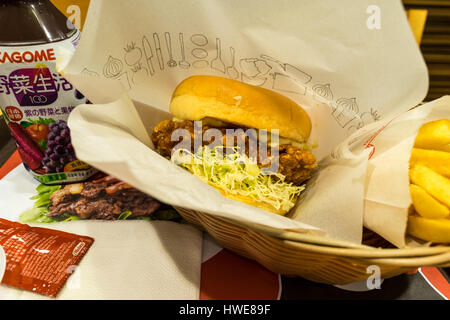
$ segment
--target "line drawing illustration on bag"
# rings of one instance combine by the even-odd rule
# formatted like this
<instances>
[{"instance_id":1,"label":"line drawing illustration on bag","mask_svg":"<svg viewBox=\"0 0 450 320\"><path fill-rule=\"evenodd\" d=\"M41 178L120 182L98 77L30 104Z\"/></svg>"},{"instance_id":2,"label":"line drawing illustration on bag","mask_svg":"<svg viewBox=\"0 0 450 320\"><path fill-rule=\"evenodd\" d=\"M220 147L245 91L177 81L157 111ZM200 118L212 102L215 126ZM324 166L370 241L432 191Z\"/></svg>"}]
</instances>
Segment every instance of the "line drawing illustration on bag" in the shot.
<instances>
[{"instance_id":1,"label":"line drawing illustration on bag","mask_svg":"<svg viewBox=\"0 0 450 320\"><path fill-rule=\"evenodd\" d=\"M130 42L132 43L127 44L125 48L124 49L125 52L124 57L125 62L127 65L132 67L137 65L140 61L142 57L142 50L138 47L136 46L135 42Z\"/></svg>"},{"instance_id":2,"label":"line drawing illustration on bag","mask_svg":"<svg viewBox=\"0 0 450 320\"><path fill-rule=\"evenodd\" d=\"M226 67L222 59L221 54L221 42L220 38L216 38L216 51L217 53L216 58L211 61L210 67L222 73L225 73Z\"/></svg>"},{"instance_id":3,"label":"line drawing illustration on bag","mask_svg":"<svg viewBox=\"0 0 450 320\"><path fill-rule=\"evenodd\" d=\"M186 60L185 54L185 50L184 43L183 33L180 32L179 34L179 38L181 54L181 59L178 64L182 69L187 69L190 67L190 63Z\"/></svg>"},{"instance_id":4,"label":"line drawing illustration on bag","mask_svg":"<svg viewBox=\"0 0 450 320\"><path fill-rule=\"evenodd\" d=\"M173 59L172 44L171 40L171 36L169 32L165 32L165 38L167 50L169 54L169 59L167 63L167 65L171 68L172 68L177 66L177 62Z\"/></svg>"},{"instance_id":5,"label":"line drawing illustration on bag","mask_svg":"<svg viewBox=\"0 0 450 320\"><path fill-rule=\"evenodd\" d=\"M202 34L193 34L190 39L193 44L197 46L205 46L208 44L208 40L206 36Z\"/></svg>"},{"instance_id":6,"label":"line drawing illustration on bag","mask_svg":"<svg viewBox=\"0 0 450 320\"><path fill-rule=\"evenodd\" d=\"M164 61L161 49L161 46L159 36L157 33L153 33L153 38L155 45L155 49L159 65L161 71L164 70Z\"/></svg>"},{"instance_id":7,"label":"line drawing illustration on bag","mask_svg":"<svg viewBox=\"0 0 450 320\"><path fill-rule=\"evenodd\" d=\"M310 82L312 78L312 76L299 69L299 68L292 65L291 64L282 62L274 58L264 54L263 53L260 57L265 60L268 61L274 62L282 68L282 72L277 73L282 74L291 77L294 81L299 82L303 84L306 84Z\"/></svg>"},{"instance_id":8,"label":"line drawing illustration on bag","mask_svg":"<svg viewBox=\"0 0 450 320\"><path fill-rule=\"evenodd\" d=\"M239 66L241 70L241 75L240 80L245 83L256 86L261 86L265 85L268 79L269 73L272 69L272 68L268 63L263 60L259 58L243 58L239 60Z\"/></svg>"},{"instance_id":9,"label":"line drawing illustration on bag","mask_svg":"<svg viewBox=\"0 0 450 320\"><path fill-rule=\"evenodd\" d=\"M192 48L191 55L195 58L199 60L194 61L192 65L193 65L193 67L200 69L205 68L209 66L209 62L206 60L205 60L208 56L208 51L202 48L194 48L193 50Z\"/></svg>"},{"instance_id":10,"label":"line drawing illustration on bag","mask_svg":"<svg viewBox=\"0 0 450 320\"><path fill-rule=\"evenodd\" d=\"M331 90L330 84L317 84L312 87L312 88L313 89L315 98L318 96L329 101L333 100L333 93Z\"/></svg>"},{"instance_id":11,"label":"line drawing illustration on bag","mask_svg":"<svg viewBox=\"0 0 450 320\"><path fill-rule=\"evenodd\" d=\"M234 47L230 47L231 63L231 65L225 69L228 76L232 79L238 79L239 77L239 71L236 69L235 64L235 51Z\"/></svg>"},{"instance_id":12,"label":"line drawing illustration on bag","mask_svg":"<svg viewBox=\"0 0 450 320\"><path fill-rule=\"evenodd\" d=\"M155 72L152 61L153 56L154 56L152 48L146 36L144 35L142 39L142 46L144 53L145 58L147 65L149 71L151 76L153 76Z\"/></svg>"},{"instance_id":13,"label":"line drawing illustration on bag","mask_svg":"<svg viewBox=\"0 0 450 320\"><path fill-rule=\"evenodd\" d=\"M336 100L336 103L332 112L332 116L336 119L337 123L343 128L344 128L353 120L358 116L359 112L359 108L355 98L340 98Z\"/></svg>"},{"instance_id":14,"label":"line drawing illustration on bag","mask_svg":"<svg viewBox=\"0 0 450 320\"><path fill-rule=\"evenodd\" d=\"M205 49L201 48L193 48L191 52L192 56L198 59L204 59L208 57L208 53Z\"/></svg>"}]
</instances>

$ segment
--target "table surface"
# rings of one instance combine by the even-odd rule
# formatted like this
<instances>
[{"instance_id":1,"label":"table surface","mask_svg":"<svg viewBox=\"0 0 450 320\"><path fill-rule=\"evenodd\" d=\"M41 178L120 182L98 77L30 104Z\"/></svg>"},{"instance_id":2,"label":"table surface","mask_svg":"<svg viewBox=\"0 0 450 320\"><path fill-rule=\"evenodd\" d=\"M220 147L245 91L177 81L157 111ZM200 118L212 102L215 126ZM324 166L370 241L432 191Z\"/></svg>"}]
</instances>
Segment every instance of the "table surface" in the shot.
<instances>
[{"instance_id":1,"label":"table surface","mask_svg":"<svg viewBox=\"0 0 450 320\"><path fill-rule=\"evenodd\" d=\"M401 275L390 279L384 279L379 290L368 290L366 283L356 283L343 286L334 286L315 283L299 277L291 277L281 276L270 271L255 262L237 255L221 247L210 237L205 235L201 280L200 299L279 299L284 300L333 299L372 300L405 300L412 299L435 300L449 299L450 295L450 277L446 270L429 267L421 268L410 273ZM4 120L0 118L0 179L11 170L21 164L14 142L8 132Z\"/></svg>"}]
</instances>

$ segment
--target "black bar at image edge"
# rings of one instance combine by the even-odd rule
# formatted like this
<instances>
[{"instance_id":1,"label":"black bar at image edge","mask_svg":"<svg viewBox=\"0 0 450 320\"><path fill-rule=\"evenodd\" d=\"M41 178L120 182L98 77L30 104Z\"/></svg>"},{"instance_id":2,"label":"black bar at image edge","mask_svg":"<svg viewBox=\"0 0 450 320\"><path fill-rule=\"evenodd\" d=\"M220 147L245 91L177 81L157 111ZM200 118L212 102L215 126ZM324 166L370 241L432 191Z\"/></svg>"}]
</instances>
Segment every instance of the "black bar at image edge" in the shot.
<instances>
[{"instance_id":1,"label":"black bar at image edge","mask_svg":"<svg viewBox=\"0 0 450 320\"><path fill-rule=\"evenodd\" d=\"M336 319L341 315L347 319L352 315L358 316L360 308L371 311L374 316L382 318L388 306L390 315L392 311L399 311L403 317L409 313L421 310L428 305L432 304L434 312L438 312L438 307L446 308L448 305L446 301L430 301L410 300L396 301L365 300L361 301L341 300L294 300L272 301L248 301L244 300L234 301L222 301L214 300L210 301L158 300L117 300L113 301L105 300L75 301L63 300L29 301L9 300L0 302L0 310L4 311L11 310L19 311L23 315L34 315L45 314L47 320L52 314L57 316L59 307L63 313L70 312L73 317L90 315L88 317L94 316L96 312L104 318L109 315L118 316L124 312L129 320L133 314L150 319L280 319L296 315L300 318L330 314ZM51 310L51 315L47 312L42 313L43 310Z\"/></svg>"}]
</instances>

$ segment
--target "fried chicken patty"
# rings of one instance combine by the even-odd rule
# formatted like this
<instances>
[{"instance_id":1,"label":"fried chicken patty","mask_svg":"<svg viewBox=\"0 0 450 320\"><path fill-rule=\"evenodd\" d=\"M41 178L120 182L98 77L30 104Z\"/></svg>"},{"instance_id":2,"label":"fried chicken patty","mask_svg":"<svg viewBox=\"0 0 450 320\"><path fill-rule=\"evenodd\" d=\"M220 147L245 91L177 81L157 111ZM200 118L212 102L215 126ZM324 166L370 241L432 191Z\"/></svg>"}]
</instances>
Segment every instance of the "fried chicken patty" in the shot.
<instances>
[{"instance_id":1,"label":"fried chicken patty","mask_svg":"<svg viewBox=\"0 0 450 320\"><path fill-rule=\"evenodd\" d=\"M316 165L316 160L314 156L311 152L302 149L289 144L281 144L279 147L278 159L270 155L270 148L267 148L269 161L261 161L258 158L258 165L261 167L269 167L273 161L278 161L279 167L278 172L285 176L285 181L297 185L301 184L311 176L311 171ZM191 141L194 141L194 122L189 120L181 121L164 120L155 127L151 135L151 139L156 149L165 157L170 157L173 149L181 140L172 139L172 133L178 129L185 129L190 135ZM226 129L241 129L245 131L248 129L231 124L226 124L226 127L215 127L208 125L202 125L202 138L206 130L211 129L217 129L222 133L223 139L222 143L226 146L227 138ZM208 145L214 141L202 140L204 145ZM248 140L253 138L245 135L246 145L248 148ZM195 146L191 145L191 152L194 152L193 147Z\"/></svg>"}]
</instances>

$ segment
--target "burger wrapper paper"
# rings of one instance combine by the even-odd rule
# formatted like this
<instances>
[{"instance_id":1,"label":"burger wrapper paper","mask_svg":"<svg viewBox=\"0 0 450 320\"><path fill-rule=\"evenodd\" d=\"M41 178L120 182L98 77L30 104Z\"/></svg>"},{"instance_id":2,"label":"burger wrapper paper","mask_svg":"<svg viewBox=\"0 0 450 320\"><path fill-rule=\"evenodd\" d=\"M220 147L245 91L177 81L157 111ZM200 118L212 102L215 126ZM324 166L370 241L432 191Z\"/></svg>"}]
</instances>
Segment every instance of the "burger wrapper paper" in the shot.
<instances>
[{"instance_id":1,"label":"burger wrapper paper","mask_svg":"<svg viewBox=\"0 0 450 320\"><path fill-rule=\"evenodd\" d=\"M386 122L421 102L428 89L427 70L409 27L407 19L400 1L314 1L304 2L292 0L276 1L263 0L231 1L198 0L176 1L137 0L131 1L100 0L91 2L80 45L69 63L63 58L59 69L94 105L79 105L71 114L69 120L74 147L79 158L168 204L212 214L251 228L261 226L273 232L293 231L325 234L332 238L360 244L367 203L364 199L370 148L365 148L364 142ZM319 166L293 210L285 218L226 198L216 190L156 153L148 136L159 121L172 118L168 111L172 93L178 83L191 75L214 75L230 78L279 92L301 105L309 114L313 125L310 139Z\"/></svg>"},{"instance_id":2,"label":"burger wrapper paper","mask_svg":"<svg viewBox=\"0 0 450 320\"><path fill-rule=\"evenodd\" d=\"M376 232L395 245L401 247L408 245L417 245L415 241L405 236L408 218L408 210L412 202L409 189L409 160L416 136L420 127L427 122L442 119L450 119L450 96L445 96L439 99L420 106L394 119L389 123L370 140L372 151L368 166L366 190L364 208L364 226Z\"/></svg>"}]
</instances>

